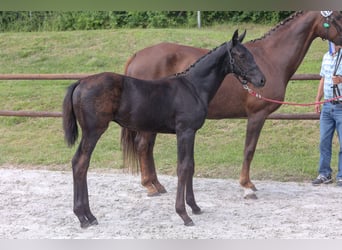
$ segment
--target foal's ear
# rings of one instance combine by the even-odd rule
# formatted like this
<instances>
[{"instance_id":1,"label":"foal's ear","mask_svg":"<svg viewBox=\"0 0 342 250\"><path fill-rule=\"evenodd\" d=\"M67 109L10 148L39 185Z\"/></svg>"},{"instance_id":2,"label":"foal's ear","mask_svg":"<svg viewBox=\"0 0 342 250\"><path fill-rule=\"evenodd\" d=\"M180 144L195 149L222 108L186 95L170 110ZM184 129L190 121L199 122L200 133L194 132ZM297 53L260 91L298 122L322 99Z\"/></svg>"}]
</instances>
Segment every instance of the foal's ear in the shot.
<instances>
[{"instance_id":1,"label":"foal's ear","mask_svg":"<svg viewBox=\"0 0 342 250\"><path fill-rule=\"evenodd\" d=\"M234 47L237 43L239 41L238 38L239 40L238 35L238 30L235 30L235 31L232 38L232 46Z\"/></svg>"},{"instance_id":2,"label":"foal's ear","mask_svg":"<svg viewBox=\"0 0 342 250\"><path fill-rule=\"evenodd\" d=\"M246 34L246 29L243 34L238 38L238 39L241 44L244 39Z\"/></svg>"}]
</instances>

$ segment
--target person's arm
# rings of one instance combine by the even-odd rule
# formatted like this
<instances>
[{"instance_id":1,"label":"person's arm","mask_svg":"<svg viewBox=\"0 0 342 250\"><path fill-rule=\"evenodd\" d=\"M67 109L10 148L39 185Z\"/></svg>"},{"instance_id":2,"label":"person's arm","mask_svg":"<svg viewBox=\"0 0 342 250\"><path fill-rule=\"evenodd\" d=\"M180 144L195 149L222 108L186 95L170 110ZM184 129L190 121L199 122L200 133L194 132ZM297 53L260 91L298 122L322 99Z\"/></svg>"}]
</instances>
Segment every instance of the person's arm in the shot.
<instances>
[{"instance_id":1,"label":"person's arm","mask_svg":"<svg viewBox=\"0 0 342 250\"><path fill-rule=\"evenodd\" d=\"M317 104L315 106L315 111L316 113L320 113L321 109L321 105L317 103L320 102L323 96L324 86L324 80L323 76L320 80L318 88L316 97L315 101Z\"/></svg>"}]
</instances>

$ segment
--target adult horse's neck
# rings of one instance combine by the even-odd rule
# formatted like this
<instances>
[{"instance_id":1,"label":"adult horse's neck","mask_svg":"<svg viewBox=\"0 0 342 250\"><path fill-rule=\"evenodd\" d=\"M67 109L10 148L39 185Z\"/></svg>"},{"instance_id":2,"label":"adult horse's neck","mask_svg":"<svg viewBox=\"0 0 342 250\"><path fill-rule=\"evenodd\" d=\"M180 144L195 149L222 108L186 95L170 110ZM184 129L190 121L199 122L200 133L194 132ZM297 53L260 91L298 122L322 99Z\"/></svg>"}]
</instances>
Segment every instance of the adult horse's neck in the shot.
<instances>
[{"instance_id":1,"label":"adult horse's neck","mask_svg":"<svg viewBox=\"0 0 342 250\"><path fill-rule=\"evenodd\" d=\"M296 13L270 31L263 37L245 44L247 48L249 48L256 58L257 64L261 65L265 65L261 70L273 72L267 75L273 74L280 81L284 81L285 85L296 71L306 54L313 40L318 36L315 32L315 28L317 20L317 13L313 12L305 12L303 13Z\"/></svg>"},{"instance_id":2,"label":"adult horse's neck","mask_svg":"<svg viewBox=\"0 0 342 250\"><path fill-rule=\"evenodd\" d=\"M204 102L208 104L213 97L220 86L222 81L229 72L230 68L230 55L228 55L228 45L229 44L225 43L211 51L198 60L183 73L183 77L185 77L196 90L197 93Z\"/></svg>"}]
</instances>

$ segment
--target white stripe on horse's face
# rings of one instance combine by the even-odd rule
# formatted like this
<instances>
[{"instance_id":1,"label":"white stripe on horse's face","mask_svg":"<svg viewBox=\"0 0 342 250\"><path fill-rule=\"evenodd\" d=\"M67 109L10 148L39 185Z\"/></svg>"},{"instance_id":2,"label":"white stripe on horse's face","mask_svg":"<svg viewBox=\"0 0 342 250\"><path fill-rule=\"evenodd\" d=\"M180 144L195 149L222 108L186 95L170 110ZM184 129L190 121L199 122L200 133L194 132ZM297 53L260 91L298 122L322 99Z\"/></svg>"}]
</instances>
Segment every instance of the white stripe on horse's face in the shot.
<instances>
[{"instance_id":1,"label":"white stripe on horse's face","mask_svg":"<svg viewBox=\"0 0 342 250\"><path fill-rule=\"evenodd\" d=\"M321 15L324 17L328 17L334 12L332 11L321 11Z\"/></svg>"}]
</instances>

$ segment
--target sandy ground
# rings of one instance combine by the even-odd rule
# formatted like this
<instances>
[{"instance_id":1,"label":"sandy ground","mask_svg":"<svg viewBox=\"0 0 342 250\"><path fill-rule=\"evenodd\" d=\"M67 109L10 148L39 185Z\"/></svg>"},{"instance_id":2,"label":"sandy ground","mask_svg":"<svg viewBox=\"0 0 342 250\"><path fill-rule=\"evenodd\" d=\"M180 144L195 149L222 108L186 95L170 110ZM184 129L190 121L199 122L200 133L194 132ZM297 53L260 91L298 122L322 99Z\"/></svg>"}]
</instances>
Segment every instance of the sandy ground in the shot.
<instances>
[{"instance_id":1,"label":"sandy ground","mask_svg":"<svg viewBox=\"0 0 342 250\"><path fill-rule=\"evenodd\" d=\"M140 177L122 173L89 171L88 176L88 182L90 198L90 204L92 211L99 221L99 225L84 229L80 229L78 220L72 211L73 192L72 187L72 175L70 171L28 170L0 166L0 239L11 239L15 238L26 239L58 238L66 239L76 238L133 239L273 239L289 238L294 239L342 239L342 189L334 184L314 187L309 183L302 183L259 181L254 182L259 190L257 200L243 200L243 191L236 180L194 178L194 189L197 202L203 211L202 215L192 215L190 209L188 211L195 223L195 227L185 227L181 219L175 212L174 208L176 185L176 177L160 175L160 180L167 189L168 193L155 197L147 197L145 189L140 185Z\"/></svg>"}]
</instances>

